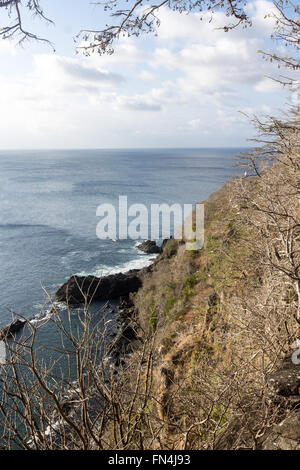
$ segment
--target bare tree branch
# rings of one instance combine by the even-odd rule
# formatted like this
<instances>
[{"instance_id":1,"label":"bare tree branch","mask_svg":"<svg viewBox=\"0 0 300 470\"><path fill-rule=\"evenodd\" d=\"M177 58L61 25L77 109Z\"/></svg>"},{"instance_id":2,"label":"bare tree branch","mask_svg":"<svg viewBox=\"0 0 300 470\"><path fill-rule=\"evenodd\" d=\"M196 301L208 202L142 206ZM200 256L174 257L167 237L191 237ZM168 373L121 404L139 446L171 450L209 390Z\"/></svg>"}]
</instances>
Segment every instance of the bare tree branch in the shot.
<instances>
[{"instance_id":1,"label":"bare tree branch","mask_svg":"<svg viewBox=\"0 0 300 470\"><path fill-rule=\"evenodd\" d=\"M7 15L9 19L13 18L11 24L0 27L0 38L4 39L8 39L14 37L18 37L18 44L22 44L26 40L32 40L44 42L50 45L54 49L52 43L47 39L39 36L27 30L23 25L22 7L23 9L21 0L6 0L4 1L0 0L0 11L3 7L3 9L7 10ZM53 24L53 21L46 17L40 4L40 0L27 0L25 8L35 16L49 23Z\"/></svg>"}]
</instances>

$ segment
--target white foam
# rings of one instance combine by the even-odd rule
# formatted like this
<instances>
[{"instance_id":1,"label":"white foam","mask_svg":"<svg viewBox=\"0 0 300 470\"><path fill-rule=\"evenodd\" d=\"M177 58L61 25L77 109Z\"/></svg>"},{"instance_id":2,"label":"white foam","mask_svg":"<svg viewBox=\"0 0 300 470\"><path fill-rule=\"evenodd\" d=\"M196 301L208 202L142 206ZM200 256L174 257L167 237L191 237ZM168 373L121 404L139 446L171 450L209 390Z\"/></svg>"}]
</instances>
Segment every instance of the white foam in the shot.
<instances>
[{"instance_id":1,"label":"white foam","mask_svg":"<svg viewBox=\"0 0 300 470\"><path fill-rule=\"evenodd\" d=\"M42 323L46 323L57 311L64 310L66 307L64 303L60 302L52 302L54 303L49 306L45 306L44 304L40 304L38 305L41 311L33 318L28 321L33 325L36 325Z\"/></svg>"},{"instance_id":2,"label":"white foam","mask_svg":"<svg viewBox=\"0 0 300 470\"><path fill-rule=\"evenodd\" d=\"M157 256L157 254L153 254L149 255L142 254L142 256L138 258L132 260L118 265L113 266L103 265L92 272L88 272L84 271L77 273L75 273L79 276L87 276L91 275L94 276L99 277L107 275L120 273L124 273L131 270L137 269L141 269L151 265L153 261Z\"/></svg>"}]
</instances>

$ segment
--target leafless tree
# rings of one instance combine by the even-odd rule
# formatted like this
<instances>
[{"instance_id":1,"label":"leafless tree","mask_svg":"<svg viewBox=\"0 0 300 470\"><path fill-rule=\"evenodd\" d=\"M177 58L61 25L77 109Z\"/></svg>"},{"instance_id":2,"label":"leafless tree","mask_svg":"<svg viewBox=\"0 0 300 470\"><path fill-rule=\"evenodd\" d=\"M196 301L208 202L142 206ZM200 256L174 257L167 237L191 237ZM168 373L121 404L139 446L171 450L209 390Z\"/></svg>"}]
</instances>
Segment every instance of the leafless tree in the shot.
<instances>
[{"instance_id":1,"label":"leafless tree","mask_svg":"<svg viewBox=\"0 0 300 470\"><path fill-rule=\"evenodd\" d=\"M172 422L172 414L167 412L161 413L158 410L169 408L162 401L158 390L153 382L153 365L155 358L154 335L144 336L140 347L129 356L122 356L122 364L117 365L111 358L115 342L122 337L118 336L112 343L108 341L108 329L103 327L106 319L95 325L86 305L79 315L80 320L78 325L78 310L75 314L70 306L67 310L67 321L63 320L56 304L52 303L52 317L39 326L29 322L22 337L6 340L7 356L6 364L1 366L0 385L0 448L5 449L38 450L115 450L167 448L168 444L164 441L165 431L170 425L174 428L186 448L190 435L195 432L196 424L190 420L198 414L193 412L185 424ZM61 335L61 347L49 350L37 346L37 339L42 327L51 324ZM205 398L211 407L207 410L200 410L206 424L210 419L209 429L216 432L220 425L212 415L217 397ZM193 399L187 391L182 395L182 385L174 385L170 399L177 401L180 396L185 396L190 408Z\"/></svg>"},{"instance_id":2,"label":"leafless tree","mask_svg":"<svg viewBox=\"0 0 300 470\"><path fill-rule=\"evenodd\" d=\"M96 325L89 310L90 301L86 303L79 313L68 306L66 314L63 318L55 302L51 303L51 317L40 324L29 322L20 338L6 339L7 357L6 365L1 366L0 387L0 446L6 449L41 450L62 449L66 450L109 449L144 448L140 433L141 424L150 414L149 402L153 399L150 388L153 350L151 340L146 338L141 349L134 357L135 363L130 359L117 365L118 359L112 359L115 343L123 338L120 334L113 340L109 339L109 331L104 317ZM61 336L61 347L50 350L45 347L38 346L37 338L42 328L50 325L56 329L57 334ZM128 370L134 368L134 373L128 382ZM119 344L117 358L123 354Z\"/></svg>"},{"instance_id":3,"label":"leafless tree","mask_svg":"<svg viewBox=\"0 0 300 470\"><path fill-rule=\"evenodd\" d=\"M152 33L157 34L157 30L160 24L159 13L160 8L165 7L177 12L187 14L191 12L199 12L199 23L202 18L203 12L209 11L213 20L213 13L217 11L224 11L228 19L228 24L224 24L223 28L226 32L240 25L246 27L252 25L245 9L249 0L165 0L149 4L149 0L138 0L128 1L128 8L120 8L118 0L110 0L102 2L94 2L93 4L103 8L105 12L109 12L112 20L104 29L84 30L77 35L77 40L81 42L77 47L87 55L94 52L101 54L114 52L114 44L120 36L138 36L144 33ZM286 47L286 54L280 54L274 51L270 53L261 51L266 59L277 62L278 64L294 70L299 69L299 51L300 35L299 6L291 0L274 0L275 12L271 11L268 15L275 19L276 24L272 38ZM35 16L47 22L53 23L44 13L40 0L0 0L0 12L3 8L7 13L7 18L12 20L10 24L6 24L0 28L0 37L5 39L17 36L19 42L30 39L51 43L47 40L25 29L23 25L23 15L26 10Z\"/></svg>"},{"instance_id":4,"label":"leafless tree","mask_svg":"<svg viewBox=\"0 0 300 470\"><path fill-rule=\"evenodd\" d=\"M234 21L224 25L224 30L228 31L242 24L246 27L251 23L245 12L243 7L248 3L243 0L175 0L165 0L149 4L148 0L138 0L130 3L126 9L120 9L118 5L118 1L96 2L96 5L103 6L105 11L111 11L111 18L121 18L116 24L107 25L105 29L101 30L87 30L83 31L78 35L88 44L81 47L85 53L96 52L100 54L106 53L110 54L114 52L113 43L121 36L138 36L143 33L156 33L160 24L159 13L159 9L164 6L180 13L199 12L209 11L212 16L215 11L224 10L227 16ZM200 16L199 21L203 18Z\"/></svg>"},{"instance_id":5,"label":"leafless tree","mask_svg":"<svg viewBox=\"0 0 300 470\"><path fill-rule=\"evenodd\" d=\"M2 9L6 11L8 20L11 20L10 23L0 27L0 36L4 39L8 39L13 37L17 37L19 45L26 40L31 40L41 41L47 43L51 45L50 41L46 38L42 38L32 32L28 31L23 24L23 20L24 6L22 6L21 0L0 0L0 11ZM31 13L35 16L49 23L53 23L52 20L46 17L40 3L40 0L27 0L25 4L25 8Z\"/></svg>"},{"instance_id":6,"label":"leafless tree","mask_svg":"<svg viewBox=\"0 0 300 470\"><path fill-rule=\"evenodd\" d=\"M279 67L282 66L294 70L298 70L300 67L300 59L299 55L300 47L300 5L290 0L278 0L274 2L276 8L274 13L268 14L275 19L275 26L273 34L271 36L274 41L286 47L286 52L284 55L277 52L264 53L264 57L272 61L277 62Z\"/></svg>"}]
</instances>

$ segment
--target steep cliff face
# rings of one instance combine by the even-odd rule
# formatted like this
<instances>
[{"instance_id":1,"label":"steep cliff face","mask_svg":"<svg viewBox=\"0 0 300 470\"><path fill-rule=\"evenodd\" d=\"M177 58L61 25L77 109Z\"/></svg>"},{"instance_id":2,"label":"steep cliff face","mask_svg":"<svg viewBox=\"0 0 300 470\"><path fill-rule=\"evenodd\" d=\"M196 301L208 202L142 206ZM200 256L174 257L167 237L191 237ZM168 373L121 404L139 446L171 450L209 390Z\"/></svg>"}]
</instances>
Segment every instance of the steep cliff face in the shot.
<instances>
[{"instance_id":1,"label":"steep cliff face","mask_svg":"<svg viewBox=\"0 0 300 470\"><path fill-rule=\"evenodd\" d=\"M233 402L231 384L240 364L233 364L233 358L237 359L233 320L228 309L228 301L232 305L236 290L250 289L249 283L255 278L254 273L246 270L248 252L240 243L239 235L242 231L242 227L234 224L234 212L230 198L236 182L231 182L205 202L205 245L203 250L195 252L186 251L186 245L173 240L168 242L160 259L144 279L143 286L138 292L134 299L139 324L143 330L143 335L154 335L153 395L156 395L155 405L159 422L163 424L160 436L162 447L181 448L185 446L192 448L211 448L211 436L215 438L226 428L231 418Z\"/></svg>"},{"instance_id":2,"label":"steep cliff face","mask_svg":"<svg viewBox=\"0 0 300 470\"><path fill-rule=\"evenodd\" d=\"M255 176L233 180L205 201L205 245L201 251L187 252L184 243L171 240L165 245L163 253L143 279L143 285L133 299L141 336L148 345L151 357L151 382L147 387L148 412L147 425L143 430L146 447L183 449L298 448L300 428L297 408L300 404L299 382L300 366L291 360L292 345L299 336L299 260L300 248L299 191L300 175L297 157L300 147L293 147L293 160L288 152L269 169L264 168ZM273 373L284 383L275 388Z\"/></svg>"}]
</instances>

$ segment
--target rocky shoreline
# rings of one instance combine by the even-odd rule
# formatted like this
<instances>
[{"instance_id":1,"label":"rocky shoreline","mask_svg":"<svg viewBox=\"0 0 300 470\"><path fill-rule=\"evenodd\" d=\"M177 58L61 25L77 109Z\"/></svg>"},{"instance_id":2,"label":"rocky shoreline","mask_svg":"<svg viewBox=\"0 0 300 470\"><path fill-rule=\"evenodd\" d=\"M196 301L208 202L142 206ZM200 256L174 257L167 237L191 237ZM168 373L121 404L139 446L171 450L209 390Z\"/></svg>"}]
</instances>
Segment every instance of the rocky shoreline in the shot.
<instances>
[{"instance_id":1,"label":"rocky shoreline","mask_svg":"<svg viewBox=\"0 0 300 470\"><path fill-rule=\"evenodd\" d=\"M127 297L131 294L138 291L142 287L143 277L145 273L149 272L151 266L135 270L131 270L125 273L118 273L102 277L88 276L78 276L74 275L57 290L55 297L56 301L65 303L69 305L79 305L93 301L105 301L114 299ZM155 242L149 240L136 247L141 251L148 254L156 254L161 255L166 244L167 240L164 240L162 247L158 247ZM152 264L158 259L156 257Z\"/></svg>"},{"instance_id":2,"label":"rocky shoreline","mask_svg":"<svg viewBox=\"0 0 300 470\"><path fill-rule=\"evenodd\" d=\"M22 330L25 325L27 322L26 320L16 319L14 321L0 330L0 340L8 339L11 338L17 333Z\"/></svg>"},{"instance_id":3,"label":"rocky shoreline","mask_svg":"<svg viewBox=\"0 0 300 470\"><path fill-rule=\"evenodd\" d=\"M107 301L120 298L120 302L117 308L118 317L117 321L118 325L118 332L112 340L108 350L108 354L112 359L113 365L116 370L124 361L125 356L132 353L137 346L141 343L133 325L135 321L136 314L133 299L133 295L137 293L142 286L144 277L151 273L154 266L162 260L164 256L163 251L169 239L165 239L161 247L158 247L155 242L149 240L136 247L146 253L152 253L156 252L158 255L153 261L150 266L135 270L131 270L124 273L118 273L101 277L89 276L83 277L74 275L59 288L55 295L55 300L71 306L78 306L89 303L93 301Z\"/></svg>"},{"instance_id":4,"label":"rocky shoreline","mask_svg":"<svg viewBox=\"0 0 300 470\"><path fill-rule=\"evenodd\" d=\"M98 278L93 276L73 276L59 288L55 295L55 301L64 303L72 308L94 301L107 301L119 298L119 304L114 310L117 315L117 332L112 335L104 358L107 362L107 367L111 368L117 378L119 369L124 367L127 359L141 344L141 338L137 335L136 320L136 313L134 303L134 294L143 286L143 277L152 272L153 267L163 258L161 249L155 243L158 255L150 266L136 270L131 270L125 273L119 273ZM77 391L78 387L76 381L63 393L60 399L61 407L68 418L76 420L79 397ZM13 322L0 330L0 339L8 340L14 337L31 320L15 319ZM59 438L59 432L62 425L61 418L55 411L53 417L53 425L47 429L47 436L55 442ZM94 391L92 386L90 401L92 405ZM152 241L147 246L154 247ZM69 427L64 424L64 431ZM32 442L28 442L29 447Z\"/></svg>"},{"instance_id":5,"label":"rocky shoreline","mask_svg":"<svg viewBox=\"0 0 300 470\"><path fill-rule=\"evenodd\" d=\"M118 327L118 331L112 335L104 358L102 358L104 367L108 369L108 374L112 373L116 380L119 380L118 376L119 370L125 366L127 357L133 353L141 345L141 340L138 336L134 327L134 315L135 311L131 296L120 298L120 303L114 310L118 315L117 321ZM80 422L80 406L77 405L80 403L80 396L78 392L78 381L74 380L64 391L60 398L60 405L65 416L71 421ZM71 431L69 424L62 420L60 415L56 409L52 416L53 426L47 428L47 437L52 441L60 445L61 433L62 429L68 441L68 435ZM99 392L96 386L92 383L88 385L89 391L89 396L88 400L89 406L89 412L97 418L96 406L99 406ZM31 445L31 441L27 444ZM36 436L37 441L39 436Z\"/></svg>"},{"instance_id":6,"label":"rocky shoreline","mask_svg":"<svg viewBox=\"0 0 300 470\"><path fill-rule=\"evenodd\" d=\"M93 301L106 301L126 296L138 290L142 284L140 270L132 270L125 273L119 273L103 277L98 277L90 276L82 277L74 275L64 284L60 287L55 296L56 301L65 303L69 305L79 305Z\"/></svg>"},{"instance_id":7,"label":"rocky shoreline","mask_svg":"<svg viewBox=\"0 0 300 470\"><path fill-rule=\"evenodd\" d=\"M55 295L55 301L62 302L70 306L78 306L95 301L107 301L120 298L120 319L128 318L128 314L131 310L132 304L129 300L129 296L139 290L142 285L142 280L144 275L151 270L151 266L156 263L157 257L149 267L129 271L125 273L118 273L101 277L72 275L58 290ZM12 338L23 329L29 320L21 319L14 319L10 324L0 329L0 341ZM168 240L164 240L162 247L158 247L155 242L148 240L137 246L137 249L148 254L161 254L164 246ZM124 327L123 337L129 336L127 323Z\"/></svg>"}]
</instances>

